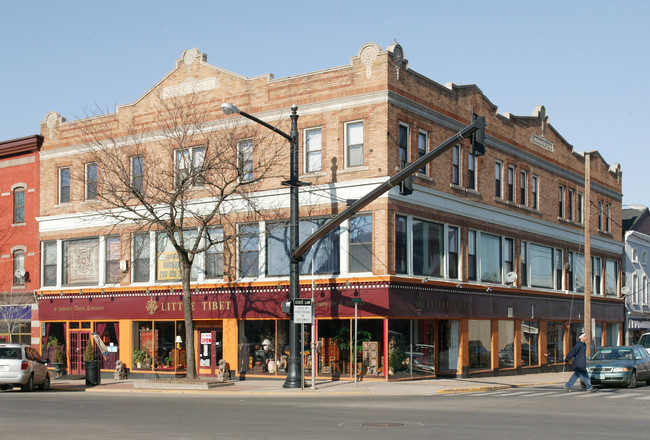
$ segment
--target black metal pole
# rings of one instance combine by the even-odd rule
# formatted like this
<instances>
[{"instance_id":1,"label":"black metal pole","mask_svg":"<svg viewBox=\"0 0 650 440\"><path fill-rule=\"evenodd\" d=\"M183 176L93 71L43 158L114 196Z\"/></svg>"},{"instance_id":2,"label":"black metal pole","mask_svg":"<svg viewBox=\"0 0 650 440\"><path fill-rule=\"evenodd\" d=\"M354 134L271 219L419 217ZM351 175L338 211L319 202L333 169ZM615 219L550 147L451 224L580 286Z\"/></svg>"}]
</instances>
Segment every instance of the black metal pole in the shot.
<instances>
[{"instance_id":1,"label":"black metal pole","mask_svg":"<svg viewBox=\"0 0 650 440\"><path fill-rule=\"evenodd\" d=\"M299 154L297 120L298 120L297 105L292 105L290 143L290 179L288 183L290 186L290 264L290 275L289 299L293 305L294 300L299 297L299 265L300 259L293 258L293 254L299 245L299 173L298 168ZM293 311L290 318L289 341L290 350L288 362L288 373L283 388L300 388L302 383L302 379L300 374L298 350L298 333L297 326L294 321Z\"/></svg>"}]
</instances>

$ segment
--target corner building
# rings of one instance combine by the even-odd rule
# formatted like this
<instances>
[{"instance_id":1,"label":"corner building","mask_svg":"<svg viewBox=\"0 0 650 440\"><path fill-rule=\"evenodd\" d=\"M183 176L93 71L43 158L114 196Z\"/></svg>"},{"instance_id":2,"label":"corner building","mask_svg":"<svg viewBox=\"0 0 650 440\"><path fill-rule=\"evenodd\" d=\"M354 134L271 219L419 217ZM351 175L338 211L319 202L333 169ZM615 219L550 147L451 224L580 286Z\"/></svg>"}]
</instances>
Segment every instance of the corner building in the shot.
<instances>
[{"instance_id":1,"label":"corner building","mask_svg":"<svg viewBox=\"0 0 650 440\"><path fill-rule=\"evenodd\" d=\"M167 250L157 231L114 234L106 221L82 221L97 209L82 181L69 180L70 173L88 174L79 127L99 120L138 121L142 135L153 135L150 100L193 92L214 103L214 130L223 129L229 118L218 109L226 101L288 133L290 105L299 105L300 180L313 184L300 190L300 232L303 239L322 223L396 173L404 163L412 163L471 122L472 112L486 117L486 155L469 156L469 140L460 140L413 176L413 194L404 196L394 187L318 242L301 262L300 297L315 299L314 348L310 347L311 327L306 325L304 370L325 377L354 378L354 312L358 308L357 372L366 378L386 380L418 377L514 374L558 369L583 326L585 278L590 276L594 345L621 343L625 305L620 293L622 243L620 166L609 166L597 152L579 153L551 126L543 106L536 107L531 117L501 114L476 85L442 85L410 69L401 46L394 44L385 49L368 42L344 66L278 79L269 75L247 78L207 63L207 56L196 49L185 51L173 70L136 101L95 119L68 122L52 111L42 125L40 234L43 278L38 302L44 343L52 334L66 341L67 365L71 374L83 368L80 356L92 330L98 332L111 352L103 367L110 370L118 357L136 374L183 374L185 349L196 351L198 375L213 376L222 357L236 376L285 376L290 321L280 308L288 296L288 235L277 221L289 219L288 189L275 180L263 183L256 197L277 202L276 215L254 222L241 221L235 226L243 235L196 258L192 284L196 346L185 346L182 303L178 274L163 263ZM591 222L591 274L585 274L585 224ZM592 197L586 200L585 171L589 164ZM90 181L102 172L102 163L91 165ZM264 145L253 144L253 157L263 152ZM289 145L283 176L289 176ZM587 203L591 203L591 217L586 217Z\"/></svg>"}]
</instances>

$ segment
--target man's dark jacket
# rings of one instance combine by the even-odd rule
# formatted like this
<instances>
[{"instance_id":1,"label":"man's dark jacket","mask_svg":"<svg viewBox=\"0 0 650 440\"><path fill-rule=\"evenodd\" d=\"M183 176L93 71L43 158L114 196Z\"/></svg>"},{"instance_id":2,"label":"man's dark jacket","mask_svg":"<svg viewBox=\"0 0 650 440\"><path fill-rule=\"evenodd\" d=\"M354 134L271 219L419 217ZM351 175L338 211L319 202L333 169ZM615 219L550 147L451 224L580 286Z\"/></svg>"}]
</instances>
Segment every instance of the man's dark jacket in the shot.
<instances>
[{"instance_id":1,"label":"man's dark jacket","mask_svg":"<svg viewBox=\"0 0 650 440\"><path fill-rule=\"evenodd\" d=\"M568 362L572 358L574 358L574 370L586 371L586 344L580 341L578 341L567 355L564 362Z\"/></svg>"}]
</instances>

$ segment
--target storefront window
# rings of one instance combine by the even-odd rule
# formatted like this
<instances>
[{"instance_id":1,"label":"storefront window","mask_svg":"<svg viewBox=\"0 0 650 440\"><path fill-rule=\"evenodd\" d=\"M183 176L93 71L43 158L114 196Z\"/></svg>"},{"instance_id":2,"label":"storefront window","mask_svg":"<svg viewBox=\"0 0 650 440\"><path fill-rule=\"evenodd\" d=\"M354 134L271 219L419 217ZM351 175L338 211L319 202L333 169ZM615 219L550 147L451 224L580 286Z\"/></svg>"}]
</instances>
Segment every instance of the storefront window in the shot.
<instances>
[{"instance_id":1,"label":"storefront window","mask_svg":"<svg viewBox=\"0 0 650 440\"><path fill-rule=\"evenodd\" d=\"M286 373L288 368L289 342L289 320L248 320L239 322L239 354L238 369L241 374L267 374Z\"/></svg>"},{"instance_id":2,"label":"storefront window","mask_svg":"<svg viewBox=\"0 0 650 440\"><path fill-rule=\"evenodd\" d=\"M522 352L521 357L521 364L523 367L528 366L538 365L539 361L538 351L539 333L538 321L523 321L521 325L521 348Z\"/></svg>"},{"instance_id":3,"label":"storefront window","mask_svg":"<svg viewBox=\"0 0 650 440\"><path fill-rule=\"evenodd\" d=\"M564 358L564 326L562 322L547 322L547 364L562 363Z\"/></svg>"},{"instance_id":4,"label":"storefront window","mask_svg":"<svg viewBox=\"0 0 650 440\"><path fill-rule=\"evenodd\" d=\"M389 378L425 376L431 376L435 374L435 320L389 320L388 349L388 368Z\"/></svg>"},{"instance_id":5,"label":"storefront window","mask_svg":"<svg viewBox=\"0 0 650 440\"><path fill-rule=\"evenodd\" d=\"M456 373L458 370L459 344L459 320L438 320L438 330L437 334L438 346L438 370L442 373L446 372L451 373Z\"/></svg>"},{"instance_id":6,"label":"storefront window","mask_svg":"<svg viewBox=\"0 0 650 440\"><path fill-rule=\"evenodd\" d=\"M119 322L97 322L95 325L95 329L102 341L108 349L108 353L107 357L101 356L102 364L101 368L114 370L119 356Z\"/></svg>"},{"instance_id":7,"label":"storefront window","mask_svg":"<svg viewBox=\"0 0 650 440\"><path fill-rule=\"evenodd\" d=\"M606 345L611 346L619 346L619 323L608 323L606 329L607 327L607 340Z\"/></svg>"},{"instance_id":8,"label":"storefront window","mask_svg":"<svg viewBox=\"0 0 650 440\"><path fill-rule=\"evenodd\" d=\"M483 370L491 368L491 322L488 320L469 320L469 370Z\"/></svg>"},{"instance_id":9,"label":"storefront window","mask_svg":"<svg viewBox=\"0 0 650 440\"><path fill-rule=\"evenodd\" d=\"M184 338L185 336L185 327L183 321L158 321L154 322L148 321L135 321L133 324L133 338L134 343L133 354L133 360L136 369L176 370L185 369L186 362ZM177 340L177 336L180 336L180 340Z\"/></svg>"},{"instance_id":10,"label":"storefront window","mask_svg":"<svg viewBox=\"0 0 650 440\"><path fill-rule=\"evenodd\" d=\"M593 337L592 349L592 353L594 353L596 349L598 349L603 346L602 345L602 334L603 326L602 322L597 322L595 328L595 335L592 335Z\"/></svg>"},{"instance_id":11,"label":"storefront window","mask_svg":"<svg viewBox=\"0 0 650 440\"><path fill-rule=\"evenodd\" d=\"M499 368L501 369L514 367L514 321L499 320L498 324L499 358Z\"/></svg>"}]
</instances>

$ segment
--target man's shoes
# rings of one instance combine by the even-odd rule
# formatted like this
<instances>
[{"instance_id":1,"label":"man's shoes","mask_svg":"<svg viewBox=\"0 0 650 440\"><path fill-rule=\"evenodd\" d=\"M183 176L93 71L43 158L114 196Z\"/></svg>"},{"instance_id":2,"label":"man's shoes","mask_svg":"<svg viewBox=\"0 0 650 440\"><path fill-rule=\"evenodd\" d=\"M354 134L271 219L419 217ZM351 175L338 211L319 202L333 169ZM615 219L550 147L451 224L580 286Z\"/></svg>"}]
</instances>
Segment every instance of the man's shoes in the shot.
<instances>
[{"instance_id":1,"label":"man's shoes","mask_svg":"<svg viewBox=\"0 0 650 440\"><path fill-rule=\"evenodd\" d=\"M570 388L566 386L564 386L565 391L570 392L574 391L571 389L573 388Z\"/></svg>"},{"instance_id":2,"label":"man's shoes","mask_svg":"<svg viewBox=\"0 0 650 440\"><path fill-rule=\"evenodd\" d=\"M587 392L596 392L599 390L593 387L588 389L587 388Z\"/></svg>"}]
</instances>

